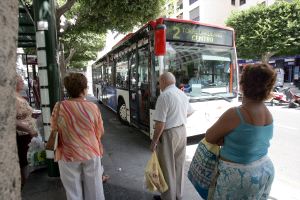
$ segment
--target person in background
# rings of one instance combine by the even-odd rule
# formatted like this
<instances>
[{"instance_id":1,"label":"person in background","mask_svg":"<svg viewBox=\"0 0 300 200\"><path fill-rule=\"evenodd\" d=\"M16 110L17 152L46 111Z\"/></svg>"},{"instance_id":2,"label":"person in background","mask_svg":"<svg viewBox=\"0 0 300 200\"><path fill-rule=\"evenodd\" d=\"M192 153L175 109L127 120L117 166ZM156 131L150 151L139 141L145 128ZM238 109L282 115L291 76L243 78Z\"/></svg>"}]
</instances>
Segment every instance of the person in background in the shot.
<instances>
[{"instance_id":1,"label":"person in background","mask_svg":"<svg viewBox=\"0 0 300 200\"><path fill-rule=\"evenodd\" d=\"M196 84L201 84L201 81L200 76L198 70L199 69L194 69L193 71L193 75L190 79L188 83L189 85Z\"/></svg>"},{"instance_id":2,"label":"person in background","mask_svg":"<svg viewBox=\"0 0 300 200\"><path fill-rule=\"evenodd\" d=\"M104 168L102 165L103 174L101 178L102 178L102 182L105 183L110 179L110 176L106 174L104 174Z\"/></svg>"},{"instance_id":3,"label":"person in background","mask_svg":"<svg viewBox=\"0 0 300 200\"><path fill-rule=\"evenodd\" d=\"M189 85L189 81L187 77L185 78L183 78L183 80L181 84L179 84L179 89L180 89L185 93L190 93L192 90L191 86Z\"/></svg>"},{"instance_id":4,"label":"person in background","mask_svg":"<svg viewBox=\"0 0 300 200\"><path fill-rule=\"evenodd\" d=\"M187 121L187 117L193 113L193 110L185 93L175 86L176 81L174 75L169 72L164 72L159 79L159 86L162 92L157 100L154 117L155 123L155 129L154 134L150 148L152 152L157 151L158 159L165 179L169 187L170 188L159 196L154 196L154 199L173 200L183 200L184 167L186 150L186 130L185 125Z\"/></svg>"},{"instance_id":5,"label":"person in background","mask_svg":"<svg viewBox=\"0 0 300 200\"><path fill-rule=\"evenodd\" d=\"M101 178L103 173L101 165L101 157L103 154L103 149L101 139L104 133L104 129L101 114L97 105L92 102L87 101L85 97L87 94L87 79L83 74L77 73L71 73L64 78L64 85L70 97L69 99L56 104L53 110L51 118L51 130L58 130L58 145L55 154L55 160L58 161L61 179L66 192L67 200L105 200ZM60 106L59 112L58 110L58 106Z\"/></svg>"},{"instance_id":6,"label":"person in background","mask_svg":"<svg viewBox=\"0 0 300 200\"><path fill-rule=\"evenodd\" d=\"M207 130L205 137L208 143L218 144L223 146L220 151L220 158L218 167L219 175L217 179L216 188L214 194L214 199L218 200L227 199L267 199L270 191L274 176L274 168L272 163L267 155L273 133L273 119L271 113L265 105L264 100L268 98L274 85L276 78L276 74L270 65L266 64L256 64L246 66L243 70L240 81L240 85L243 96L242 104L241 106L228 109L218 120L214 125Z\"/></svg>"},{"instance_id":7,"label":"person in background","mask_svg":"<svg viewBox=\"0 0 300 200\"><path fill-rule=\"evenodd\" d=\"M22 80L23 84L22 89L20 89L18 93L20 93L18 94L29 102L29 86L28 81L27 79L25 83L24 80L21 75L18 74L17 76L17 80L18 79Z\"/></svg>"},{"instance_id":8,"label":"person in background","mask_svg":"<svg viewBox=\"0 0 300 200\"><path fill-rule=\"evenodd\" d=\"M19 162L21 173L21 188L23 187L27 178L27 173L28 175L27 169L28 163L27 158L27 154L29 147L30 146L28 146L31 141L32 137L36 136L38 135L38 131L36 126L36 122L32 115L33 110L28 103L26 99L21 96L20 92L23 90L24 84L23 78L19 75L17 75L16 78L16 129L17 134L16 136L18 152Z\"/></svg>"}]
</instances>

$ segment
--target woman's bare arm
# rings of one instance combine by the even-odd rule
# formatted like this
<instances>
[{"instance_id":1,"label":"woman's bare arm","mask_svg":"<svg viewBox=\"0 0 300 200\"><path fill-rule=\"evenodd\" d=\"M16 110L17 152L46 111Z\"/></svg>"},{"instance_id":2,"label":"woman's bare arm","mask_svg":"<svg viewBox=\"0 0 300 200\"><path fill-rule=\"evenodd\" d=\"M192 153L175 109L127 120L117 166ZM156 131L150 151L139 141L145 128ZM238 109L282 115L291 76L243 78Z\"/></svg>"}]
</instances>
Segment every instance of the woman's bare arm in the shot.
<instances>
[{"instance_id":1,"label":"woman's bare arm","mask_svg":"<svg viewBox=\"0 0 300 200\"><path fill-rule=\"evenodd\" d=\"M16 128L17 130L29 133L31 136L36 136L38 135L36 131L27 126L26 124L21 122L17 120L16 121Z\"/></svg>"},{"instance_id":2,"label":"woman's bare arm","mask_svg":"<svg viewBox=\"0 0 300 200\"><path fill-rule=\"evenodd\" d=\"M239 119L236 113L236 112L235 108L230 108L222 114L222 115L206 132L205 139L206 137L207 142L214 144L223 145L224 139L225 136L231 131L238 126L239 122Z\"/></svg>"}]
</instances>

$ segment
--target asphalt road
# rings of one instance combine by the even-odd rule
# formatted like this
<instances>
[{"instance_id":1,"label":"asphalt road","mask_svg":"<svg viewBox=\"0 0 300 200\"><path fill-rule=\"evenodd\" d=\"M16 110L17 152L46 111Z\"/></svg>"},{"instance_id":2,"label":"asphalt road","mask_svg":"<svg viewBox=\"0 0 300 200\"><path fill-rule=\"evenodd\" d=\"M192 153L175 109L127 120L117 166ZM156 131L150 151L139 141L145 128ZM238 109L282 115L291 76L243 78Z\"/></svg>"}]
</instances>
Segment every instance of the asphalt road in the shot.
<instances>
[{"instance_id":1,"label":"asphalt road","mask_svg":"<svg viewBox=\"0 0 300 200\"><path fill-rule=\"evenodd\" d=\"M275 168L275 177L269 199L278 200L300 200L300 132L300 109L292 109L285 106L270 106L268 107L271 112L273 116L274 124L274 133L269 150L269 156L272 160ZM187 149L187 161L190 161L192 158L196 149L197 145L190 145Z\"/></svg>"},{"instance_id":2,"label":"asphalt road","mask_svg":"<svg viewBox=\"0 0 300 200\"><path fill-rule=\"evenodd\" d=\"M298 155L300 152L300 109L291 109L280 106L269 107L269 108L273 115L274 121L274 136L271 142L271 146L269 150L269 155L273 162L275 167L275 178L271 192L270 199L295 200L300 200L300 156ZM120 136L118 131L114 132L120 143L120 146L123 146L125 142L129 145L140 147L131 152L134 159L140 166L131 171L136 175L131 174L127 176L134 176L138 180L137 185L143 184L141 178L143 175L143 167L150 155L148 148L150 142L147 136L146 136L137 129L120 125L114 115L109 110L109 114L113 117L109 119L110 123L115 123L117 129L123 132ZM187 148L186 167L187 169L196 149L197 144L200 140L200 137L195 137L193 138L189 138ZM194 190L194 189L187 179L185 188L187 192L186 191L185 199L201 199ZM149 192L144 192L141 199L149 199ZM126 167L126 162L120 161L120 167L123 163L125 169L131 166L130 162ZM129 144L127 140L134 136L131 134L134 134L135 141L130 140ZM109 146L108 141L104 139L104 143L105 147ZM118 153L123 154L122 158L126 158L128 155L123 152ZM115 172L119 167L115 166Z\"/></svg>"},{"instance_id":3,"label":"asphalt road","mask_svg":"<svg viewBox=\"0 0 300 200\"><path fill-rule=\"evenodd\" d=\"M269 107L274 119L274 136L271 142L271 146L269 150L269 155L273 162L275 167L275 177L270 196L270 199L287 200L300 200L300 156L298 155L300 152L300 109L291 109L280 106L275 106L273 107ZM114 131L115 136L119 142L121 152L118 154L124 154L121 159L126 159L126 162L121 160L119 161L119 165L114 167L114 171L118 171L119 166L124 166L125 172L127 168L132 168L131 162L136 162L139 166L131 170L131 174L127 174L127 176L136 178L137 182L134 182L140 187L143 182L142 178L143 174L143 168L147 161L150 155L148 149L150 142L148 138L136 128L120 125L115 116L110 110L107 114L111 116L107 125L113 123L118 130ZM186 167L187 169L196 149L197 144L200 140L200 137L195 137L193 138L189 138L187 148ZM190 182L186 178L186 182L185 191L186 189L185 199L193 200L200 199ZM143 194L138 198L142 199L149 199L149 193L140 188ZM128 148L132 153L130 159L125 152L124 145L126 146L126 143L132 147ZM113 137L111 133L108 133L107 140L104 139L104 144L106 148L109 146L109 137ZM112 154L116 154L114 146ZM128 187L132 186L136 184L129 184ZM120 130L123 133L120 135ZM134 151L129 149L134 148ZM133 158L135 158L131 161L128 161ZM117 173L122 174L122 171Z\"/></svg>"},{"instance_id":4,"label":"asphalt road","mask_svg":"<svg viewBox=\"0 0 300 200\"><path fill-rule=\"evenodd\" d=\"M284 107L279 107L276 106L272 107L268 107L273 115L274 123L274 136L271 142L271 146L269 150L269 155L272 160L275 167L275 179L272 188L271 192L271 196L277 199L300 200L300 136L300 109L291 109Z\"/></svg>"}]
</instances>

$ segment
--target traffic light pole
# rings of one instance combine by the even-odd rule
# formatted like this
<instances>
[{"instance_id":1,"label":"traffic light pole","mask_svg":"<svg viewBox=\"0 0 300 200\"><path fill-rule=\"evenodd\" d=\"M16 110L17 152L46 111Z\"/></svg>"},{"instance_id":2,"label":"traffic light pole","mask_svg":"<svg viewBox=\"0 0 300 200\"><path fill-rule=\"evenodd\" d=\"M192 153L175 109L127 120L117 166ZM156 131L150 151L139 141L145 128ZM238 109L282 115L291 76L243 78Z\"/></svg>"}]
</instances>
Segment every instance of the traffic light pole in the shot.
<instances>
[{"instance_id":1,"label":"traffic light pole","mask_svg":"<svg viewBox=\"0 0 300 200\"><path fill-rule=\"evenodd\" d=\"M57 36L56 25L55 4L55 0L33 0L34 17L36 32L36 42L40 85L41 100L41 104L45 137L45 141L48 141L50 134L50 119L51 113L56 102L60 100L60 87L59 70L57 60L57 43L58 45ZM58 165L54 161L54 151L46 151L47 158L48 176L53 177L58 177L59 175Z\"/></svg>"}]
</instances>

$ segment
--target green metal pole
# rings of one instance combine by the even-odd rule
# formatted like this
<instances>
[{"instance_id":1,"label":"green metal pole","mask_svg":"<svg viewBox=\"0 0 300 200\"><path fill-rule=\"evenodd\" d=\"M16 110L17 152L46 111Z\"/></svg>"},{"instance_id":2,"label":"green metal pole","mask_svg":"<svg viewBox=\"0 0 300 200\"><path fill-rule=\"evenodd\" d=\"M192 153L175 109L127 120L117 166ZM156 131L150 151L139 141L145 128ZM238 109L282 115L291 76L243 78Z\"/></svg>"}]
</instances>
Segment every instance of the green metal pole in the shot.
<instances>
[{"instance_id":1,"label":"green metal pole","mask_svg":"<svg viewBox=\"0 0 300 200\"><path fill-rule=\"evenodd\" d=\"M50 119L51 113L56 102L60 100L60 93L59 70L57 60L57 48L58 44L57 37L56 24L55 5L56 5L54 0L33 0L34 18L36 29L37 45L37 49L39 72L41 96L41 101L44 127L45 137L46 142L49 138L50 132ZM50 151L46 151L47 158L48 176L53 177L58 177L59 173L58 166L56 162L54 162L54 152Z\"/></svg>"}]
</instances>

